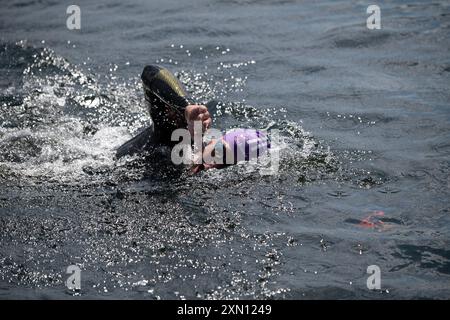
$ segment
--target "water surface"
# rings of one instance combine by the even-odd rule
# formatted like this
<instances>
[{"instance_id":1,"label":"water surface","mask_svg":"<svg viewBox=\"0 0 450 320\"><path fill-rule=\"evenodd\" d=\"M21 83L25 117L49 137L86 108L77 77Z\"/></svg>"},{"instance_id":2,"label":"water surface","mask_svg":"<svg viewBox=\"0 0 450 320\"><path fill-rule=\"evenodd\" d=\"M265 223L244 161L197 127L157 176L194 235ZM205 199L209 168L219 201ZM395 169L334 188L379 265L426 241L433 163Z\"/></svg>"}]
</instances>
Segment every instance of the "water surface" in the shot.
<instances>
[{"instance_id":1,"label":"water surface","mask_svg":"<svg viewBox=\"0 0 450 320\"><path fill-rule=\"evenodd\" d=\"M4 3L0 14L0 268L0 298L68 298L74 294L65 288L66 267L75 263L82 268L82 298L212 299L216 298L339 299L450 298L450 262L449 235L450 111L449 4L445 1L381 1L382 30L366 29L367 1L196 1L185 3L170 1L78 1L82 14L81 31L66 29L66 9L70 2L21 0ZM114 160L114 149L149 123L139 77L144 65L158 63L175 72L200 104L214 99L222 102L213 114L215 128L249 127L279 129L282 137L280 169L277 175L262 176L250 164L189 176L184 169L168 165L165 152ZM371 291L366 288L367 266L376 264L381 268L382 290Z\"/></svg>"}]
</instances>

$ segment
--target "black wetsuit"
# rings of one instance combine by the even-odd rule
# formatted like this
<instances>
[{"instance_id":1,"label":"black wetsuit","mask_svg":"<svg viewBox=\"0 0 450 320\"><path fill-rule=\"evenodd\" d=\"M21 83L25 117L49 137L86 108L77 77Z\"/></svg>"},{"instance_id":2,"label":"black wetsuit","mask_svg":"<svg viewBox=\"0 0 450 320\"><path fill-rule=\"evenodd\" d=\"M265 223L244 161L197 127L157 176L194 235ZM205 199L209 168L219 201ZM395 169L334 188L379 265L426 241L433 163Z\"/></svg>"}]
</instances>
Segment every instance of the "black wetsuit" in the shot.
<instances>
[{"instance_id":1,"label":"black wetsuit","mask_svg":"<svg viewBox=\"0 0 450 320\"><path fill-rule=\"evenodd\" d=\"M179 128L187 128L187 124L185 118L185 109L191 102L182 83L171 73L166 69L161 66L150 65L145 67L141 75L145 96L153 123L147 128L117 149L116 156L120 157L141 152L155 145L164 145L173 146L176 142L171 141L171 135L173 131Z\"/></svg>"}]
</instances>

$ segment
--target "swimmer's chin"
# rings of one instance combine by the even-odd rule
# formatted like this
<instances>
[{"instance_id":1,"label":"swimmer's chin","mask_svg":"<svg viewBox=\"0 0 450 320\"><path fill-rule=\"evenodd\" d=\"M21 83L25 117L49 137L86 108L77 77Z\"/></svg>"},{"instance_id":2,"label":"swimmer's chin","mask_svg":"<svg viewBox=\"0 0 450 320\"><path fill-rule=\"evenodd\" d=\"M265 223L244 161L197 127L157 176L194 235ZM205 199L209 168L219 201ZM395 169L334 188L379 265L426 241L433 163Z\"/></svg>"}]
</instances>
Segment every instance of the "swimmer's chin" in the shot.
<instances>
[{"instance_id":1,"label":"swimmer's chin","mask_svg":"<svg viewBox=\"0 0 450 320\"><path fill-rule=\"evenodd\" d=\"M226 167L226 165L220 164L208 164L204 163L202 164L196 164L191 167L189 171L192 174L196 174L202 171L213 169L221 169Z\"/></svg>"}]
</instances>

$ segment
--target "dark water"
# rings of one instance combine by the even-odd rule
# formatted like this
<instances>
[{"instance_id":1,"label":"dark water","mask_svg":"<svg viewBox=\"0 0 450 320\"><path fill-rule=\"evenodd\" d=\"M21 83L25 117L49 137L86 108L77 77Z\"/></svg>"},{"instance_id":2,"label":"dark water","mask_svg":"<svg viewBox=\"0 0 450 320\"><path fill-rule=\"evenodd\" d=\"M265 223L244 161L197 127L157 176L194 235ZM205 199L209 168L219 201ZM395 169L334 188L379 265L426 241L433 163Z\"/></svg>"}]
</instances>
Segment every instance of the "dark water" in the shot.
<instances>
[{"instance_id":1,"label":"dark water","mask_svg":"<svg viewBox=\"0 0 450 320\"><path fill-rule=\"evenodd\" d=\"M2 2L0 14L0 238L0 298L71 298L65 285L67 265L78 264L82 271L81 298L139 298L162 299L205 298L345 299L450 298L449 180L450 164L450 55L450 7L447 1L380 1L382 30L368 30L365 26L369 2L255 1L77 1L82 13L81 30L72 32L66 28L66 9L70 2L21 0ZM246 164L189 177L183 170L164 163L163 154L114 160L114 149L148 123L139 77L144 64L160 63L176 73L200 103L214 98L223 102L214 115L216 127L225 129L237 126L280 129L282 138L280 170L276 176L262 176ZM366 270L369 265L380 266L382 290L368 291Z\"/></svg>"}]
</instances>

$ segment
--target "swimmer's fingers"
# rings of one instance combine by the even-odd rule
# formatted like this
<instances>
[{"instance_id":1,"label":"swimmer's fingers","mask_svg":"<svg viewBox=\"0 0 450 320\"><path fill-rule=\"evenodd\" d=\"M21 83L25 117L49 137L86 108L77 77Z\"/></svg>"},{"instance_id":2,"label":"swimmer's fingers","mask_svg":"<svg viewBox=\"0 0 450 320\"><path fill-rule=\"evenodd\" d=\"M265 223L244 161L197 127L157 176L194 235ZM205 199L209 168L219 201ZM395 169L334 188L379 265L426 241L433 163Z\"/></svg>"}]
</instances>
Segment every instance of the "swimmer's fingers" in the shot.
<instances>
[{"instance_id":1,"label":"swimmer's fingers","mask_svg":"<svg viewBox=\"0 0 450 320\"><path fill-rule=\"evenodd\" d=\"M203 105L196 105L197 107L196 109L199 114L207 113L208 111L207 107Z\"/></svg>"},{"instance_id":2,"label":"swimmer's fingers","mask_svg":"<svg viewBox=\"0 0 450 320\"><path fill-rule=\"evenodd\" d=\"M198 107L197 105L188 105L185 110L185 117L187 121L194 121L195 119L198 115L199 114Z\"/></svg>"},{"instance_id":3,"label":"swimmer's fingers","mask_svg":"<svg viewBox=\"0 0 450 320\"><path fill-rule=\"evenodd\" d=\"M213 119L209 118L203 121L203 130L205 131L211 127L212 120Z\"/></svg>"},{"instance_id":4,"label":"swimmer's fingers","mask_svg":"<svg viewBox=\"0 0 450 320\"><path fill-rule=\"evenodd\" d=\"M195 120L202 121L202 122L205 121L210 118L210 115L208 111L205 112L200 114L199 114Z\"/></svg>"},{"instance_id":5,"label":"swimmer's fingers","mask_svg":"<svg viewBox=\"0 0 450 320\"><path fill-rule=\"evenodd\" d=\"M204 131L205 131L209 128L210 128L212 121L211 117L208 111L205 112L199 115L197 120L202 121L203 132Z\"/></svg>"},{"instance_id":6,"label":"swimmer's fingers","mask_svg":"<svg viewBox=\"0 0 450 320\"><path fill-rule=\"evenodd\" d=\"M199 105L190 105L186 107L185 116L188 121L191 121L200 120L198 119L201 114L209 113L207 108L205 107L207 106Z\"/></svg>"}]
</instances>

